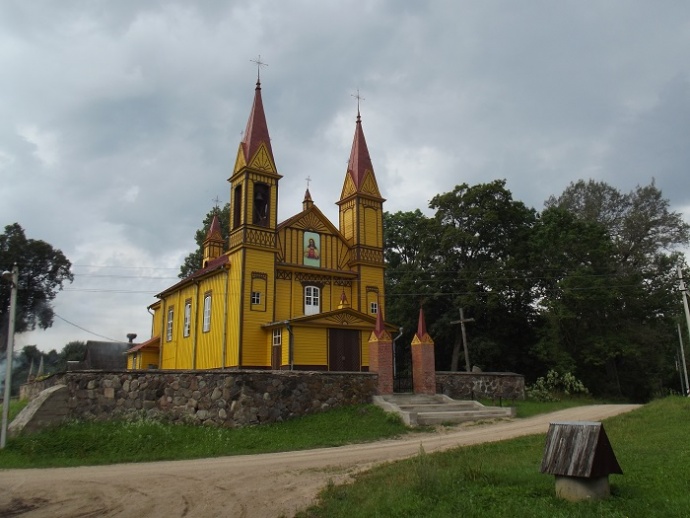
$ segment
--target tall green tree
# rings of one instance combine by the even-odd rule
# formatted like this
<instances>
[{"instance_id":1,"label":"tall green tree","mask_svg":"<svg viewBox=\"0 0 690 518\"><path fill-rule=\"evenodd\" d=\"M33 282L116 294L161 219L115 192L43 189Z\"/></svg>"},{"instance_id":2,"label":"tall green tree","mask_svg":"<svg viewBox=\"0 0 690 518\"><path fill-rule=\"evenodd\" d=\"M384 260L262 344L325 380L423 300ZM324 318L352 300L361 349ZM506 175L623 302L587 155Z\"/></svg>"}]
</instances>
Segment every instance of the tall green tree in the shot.
<instances>
[{"instance_id":1,"label":"tall green tree","mask_svg":"<svg viewBox=\"0 0 690 518\"><path fill-rule=\"evenodd\" d=\"M562 207L581 219L600 223L607 231L616 248L620 267L644 268L653 263L658 255L672 252L680 246L686 246L690 240L690 225L685 222L681 214L670 210L670 203L653 181L649 185L637 187L628 193L624 193L604 182L580 180L570 184L559 197L551 196L545 203L546 207Z\"/></svg>"},{"instance_id":2,"label":"tall green tree","mask_svg":"<svg viewBox=\"0 0 690 518\"><path fill-rule=\"evenodd\" d=\"M65 283L74 281L70 262L60 250L54 248L45 241L27 238L23 228L17 223L6 226L0 237L0 271L11 270L14 263L18 264L20 271L17 296L17 310L15 328L17 333L36 328L47 329L52 325L54 316L52 302ZM0 320L3 330L2 351L6 346L7 321L11 287L8 282L0 282Z\"/></svg>"},{"instance_id":3,"label":"tall green tree","mask_svg":"<svg viewBox=\"0 0 690 518\"><path fill-rule=\"evenodd\" d=\"M435 196L429 205L436 213L429 219L419 211L386 215L384 229L386 242L388 319L403 324L410 330L403 340L408 341L415 329L419 305L423 304L431 333L436 342L436 357L438 370L458 370L461 357L460 328L452 322L459 320L459 307L464 307L466 316L476 319L468 330L471 363L490 370L520 370L527 356L521 352L527 347L530 334L528 323L532 312L530 290L524 279L514 271L523 268L521 249L525 247L527 233L535 217L534 211L512 197L502 179L487 184L459 185L453 191Z\"/></svg>"},{"instance_id":4,"label":"tall green tree","mask_svg":"<svg viewBox=\"0 0 690 518\"><path fill-rule=\"evenodd\" d=\"M439 348L441 362L446 369L457 370L462 362L457 352L460 347L461 335L458 325L453 323L459 319L459 307L465 308L465 316L476 320L468 326L469 352L471 363L485 370L517 370L523 368L530 336L529 322L533 313L529 280L519 273L525 268L527 238L535 217L535 211L513 198L504 179L474 186L463 184L455 187L453 191L435 196L429 206L436 211L435 218L440 228L437 294L445 309L441 312L434 328L437 337L444 343L454 345Z\"/></svg>"},{"instance_id":5,"label":"tall green tree","mask_svg":"<svg viewBox=\"0 0 690 518\"><path fill-rule=\"evenodd\" d=\"M203 257L203 243L207 236L214 215L218 216L221 227L221 231L223 238L227 240L229 236L230 214L230 204L226 203L222 208L215 207L208 212L202 223L202 227L195 232L195 240L197 244L197 248L192 252L186 256L180 268L179 277L184 279L201 268Z\"/></svg>"},{"instance_id":6,"label":"tall green tree","mask_svg":"<svg viewBox=\"0 0 690 518\"><path fill-rule=\"evenodd\" d=\"M670 211L668 201L653 183L625 194L603 182L581 181L570 184L561 196L549 198L542 218L544 235L536 237L535 249L546 249L546 243L558 244L549 250L553 254L566 249L555 234L570 235L575 239L570 247L579 250L579 259L564 265L558 285L565 289L560 297L553 296L548 299L544 315L547 325L542 329L541 352L559 350L568 354L583 379L595 392L626 396L644 401L661 388L667 372L673 368L673 319L679 308L672 268L683 257L676 249L690 243L690 228L679 213ZM605 251L603 235L609 242L609 250ZM565 217L562 211L566 211L572 219Z\"/></svg>"}]
</instances>

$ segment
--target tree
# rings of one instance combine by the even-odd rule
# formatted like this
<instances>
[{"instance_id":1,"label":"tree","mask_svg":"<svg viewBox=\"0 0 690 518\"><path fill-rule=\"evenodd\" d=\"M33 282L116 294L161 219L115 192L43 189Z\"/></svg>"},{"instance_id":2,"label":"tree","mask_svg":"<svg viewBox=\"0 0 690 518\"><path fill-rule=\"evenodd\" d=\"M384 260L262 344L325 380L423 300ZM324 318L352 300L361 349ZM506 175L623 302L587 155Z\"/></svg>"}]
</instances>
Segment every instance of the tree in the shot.
<instances>
[{"instance_id":1,"label":"tree","mask_svg":"<svg viewBox=\"0 0 690 518\"><path fill-rule=\"evenodd\" d=\"M673 268L683 256L673 249L690 243L690 228L679 213L669 211L669 202L653 183L625 194L603 182L581 181L571 184L560 197L547 200L542 219L545 225L540 231L553 228L534 242L535 249L550 250L552 259L560 261L559 296L549 296L544 315L546 324L542 331L541 352L558 350L566 352L579 370L578 374L594 393L623 395L643 401L660 389L668 371L672 368L673 320L678 305ZM568 263L553 253L571 251L572 260ZM572 236L568 246L559 236Z\"/></svg>"},{"instance_id":2,"label":"tree","mask_svg":"<svg viewBox=\"0 0 690 518\"><path fill-rule=\"evenodd\" d=\"M546 208L557 206L567 210L581 219L600 223L606 228L617 250L620 267L643 268L654 261L656 255L673 251L675 247L687 245L690 240L690 225L684 221L682 215L669 209L669 200L664 197L653 181L647 186L638 186L632 191L626 194L603 182L581 180L570 184L558 198L552 196L545 202Z\"/></svg>"},{"instance_id":3,"label":"tree","mask_svg":"<svg viewBox=\"0 0 690 518\"><path fill-rule=\"evenodd\" d=\"M532 312L530 289L525 287L525 280L514 273L526 255L521 252L535 212L513 198L502 179L490 183L471 186L465 184L457 186L452 192L441 194L431 200L430 207L436 210L434 217L428 218L418 211L385 215L384 226L387 268L386 272L388 309L387 319L409 325L404 339L408 344L414 331L420 304L424 306L428 326L436 344L436 367L442 370L457 370L458 362L452 350L458 347L459 327L451 323L459 318L458 309L463 306L467 316L475 319L470 332L471 362L484 368L511 370L521 370L526 355L520 353L527 347L531 334L528 324Z\"/></svg>"},{"instance_id":4,"label":"tree","mask_svg":"<svg viewBox=\"0 0 690 518\"><path fill-rule=\"evenodd\" d=\"M24 230L17 222L6 227L0 237L0 271L11 270L14 263L18 263L20 272L17 296L17 310L15 328L17 333L36 328L47 329L53 324L54 312L51 304L66 282L74 281L70 262L61 251L41 240L27 239ZM2 348L6 346L7 321L11 287L9 283L3 282L0 285L0 314L3 324L3 332Z\"/></svg>"},{"instance_id":5,"label":"tree","mask_svg":"<svg viewBox=\"0 0 690 518\"><path fill-rule=\"evenodd\" d=\"M203 257L203 243L206 238L214 215L218 216L220 222L222 237L227 240L230 230L230 204L226 203L222 209L215 207L208 212L202 223L202 228L198 229L195 234L195 240L197 244L197 249L187 255L180 269L179 278L185 278L201 268Z\"/></svg>"}]
</instances>

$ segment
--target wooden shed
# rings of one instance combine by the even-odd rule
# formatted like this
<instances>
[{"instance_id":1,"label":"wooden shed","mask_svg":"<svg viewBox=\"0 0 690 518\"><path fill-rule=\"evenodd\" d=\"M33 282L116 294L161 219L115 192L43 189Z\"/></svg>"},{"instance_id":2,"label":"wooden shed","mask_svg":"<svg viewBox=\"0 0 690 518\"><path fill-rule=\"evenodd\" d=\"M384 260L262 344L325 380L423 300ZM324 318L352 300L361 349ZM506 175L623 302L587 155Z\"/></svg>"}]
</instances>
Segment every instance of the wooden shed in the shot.
<instances>
[{"instance_id":1,"label":"wooden shed","mask_svg":"<svg viewBox=\"0 0 690 518\"><path fill-rule=\"evenodd\" d=\"M596 422L578 421L580 422L556 422L550 423L540 472L554 475L556 479L556 494L561 498L574 501L603 498L610 495L608 474L624 474L616 458L602 423Z\"/></svg>"}]
</instances>

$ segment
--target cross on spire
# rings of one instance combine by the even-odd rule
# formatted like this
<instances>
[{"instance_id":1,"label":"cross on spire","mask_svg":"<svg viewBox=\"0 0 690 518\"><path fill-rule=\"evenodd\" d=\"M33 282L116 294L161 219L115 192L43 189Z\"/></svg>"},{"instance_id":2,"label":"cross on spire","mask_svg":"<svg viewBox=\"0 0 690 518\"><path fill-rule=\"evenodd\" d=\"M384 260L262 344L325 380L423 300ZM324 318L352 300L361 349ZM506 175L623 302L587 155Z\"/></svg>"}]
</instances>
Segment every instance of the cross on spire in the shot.
<instances>
[{"instance_id":1,"label":"cross on spire","mask_svg":"<svg viewBox=\"0 0 690 518\"><path fill-rule=\"evenodd\" d=\"M268 64L264 62L261 61L261 57L259 53L257 60L249 60L252 62L256 64L257 66L257 84L260 84L260 70L261 66L268 66Z\"/></svg>"},{"instance_id":2,"label":"cross on spire","mask_svg":"<svg viewBox=\"0 0 690 518\"><path fill-rule=\"evenodd\" d=\"M361 96L358 87L357 89L357 93L355 94L351 94L351 96L357 99L357 110L358 118L360 115L360 101L362 101L367 100Z\"/></svg>"},{"instance_id":3,"label":"cross on spire","mask_svg":"<svg viewBox=\"0 0 690 518\"><path fill-rule=\"evenodd\" d=\"M307 189L309 189L310 183L312 180L310 176L307 176L305 179L307 183Z\"/></svg>"},{"instance_id":4,"label":"cross on spire","mask_svg":"<svg viewBox=\"0 0 690 518\"><path fill-rule=\"evenodd\" d=\"M213 201L215 206L215 207L216 212L219 208L219 205L220 201L219 197L217 195L210 201Z\"/></svg>"}]
</instances>

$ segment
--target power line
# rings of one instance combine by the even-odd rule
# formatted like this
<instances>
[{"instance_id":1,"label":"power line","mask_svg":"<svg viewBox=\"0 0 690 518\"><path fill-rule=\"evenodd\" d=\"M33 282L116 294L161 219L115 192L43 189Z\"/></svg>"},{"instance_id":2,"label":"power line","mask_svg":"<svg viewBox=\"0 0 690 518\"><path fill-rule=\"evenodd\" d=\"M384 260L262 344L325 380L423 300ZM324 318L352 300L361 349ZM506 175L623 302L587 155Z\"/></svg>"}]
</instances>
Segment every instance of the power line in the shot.
<instances>
[{"instance_id":1,"label":"power line","mask_svg":"<svg viewBox=\"0 0 690 518\"><path fill-rule=\"evenodd\" d=\"M83 331L98 337L114 342L123 342L123 340L116 340L106 336L96 333L74 323L66 319L55 313L53 315L66 323Z\"/></svg>"}]
</instances>

